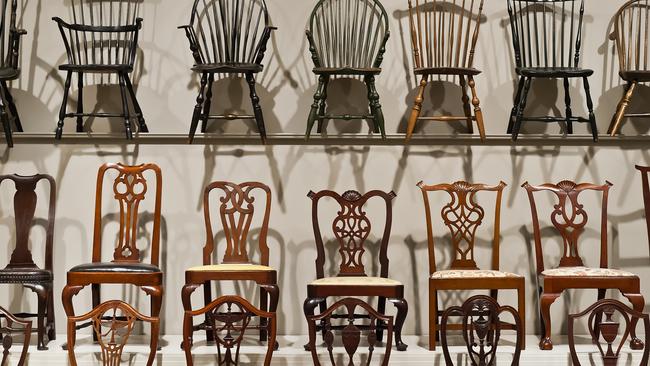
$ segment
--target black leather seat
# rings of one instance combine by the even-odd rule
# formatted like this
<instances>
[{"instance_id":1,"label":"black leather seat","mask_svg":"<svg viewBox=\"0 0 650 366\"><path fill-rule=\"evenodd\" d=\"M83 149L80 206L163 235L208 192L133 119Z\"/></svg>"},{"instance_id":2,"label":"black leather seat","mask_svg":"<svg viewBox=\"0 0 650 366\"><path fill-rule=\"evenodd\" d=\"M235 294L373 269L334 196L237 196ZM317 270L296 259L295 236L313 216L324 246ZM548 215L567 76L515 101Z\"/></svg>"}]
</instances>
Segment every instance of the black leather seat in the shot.
<instances>
[{"instance_id":1,"label":"black leather seat","mask_svg":"<svg viewBox=\"0 0 650 366\"><path fill-rule=\"evenodd\" d=\"M517 68L516 72L520 75L527 77L558 78L585 77L593 75L593 70L574 67L525 67L523 68Z\"/></svg>"},{"instance_id":2,"label":"black leather seat","mask_svg":"<svg viewBox=\"0 0 650 366\"><path fill-rule=\"evenodd\" d=\"M148 263L138 263L140 262L128 263L101 262L99 263L87 263L75 266L68 272L87 272L91 273L102 272L116 272L139 273L156 273L161 271L158 267Z\"/></svg>"},{"instance_id":3,"label":"black leather seat","mask_svg":"<svg viewBox=\"0 0 650 366\"><path fill-rule=\"evenodd\" d=\"M474 68L448 67L427 67L425 68L416 68L414 71L415 75L473 75L471 76L477 75L481 73L481 71Z\"/></svg>"},{"instance_id":4,"label":"black leather seat","mask_svg":"<svg viewBox=\"0 0 650 366\"><path fill-rule=\"evenodd\" d=\"M51 271L35 267L33 268L8 268L0 269L0 283L13 283L36 282L51 282L53 279L53 275Z\"/></svg>"},{"instance_id":5,"label":"black leather seat","mask_svg":"<svg viewBox=\"0 0 650 366\"><path fill-rule=\"evenodd\" d=\"M206 64L195 65L192 69L193 71L198 72L223 73L247 73L245 72L258 73L263 70L263 66L258 64L252 63L210 63Z\"/></svg>"}]
</instances>

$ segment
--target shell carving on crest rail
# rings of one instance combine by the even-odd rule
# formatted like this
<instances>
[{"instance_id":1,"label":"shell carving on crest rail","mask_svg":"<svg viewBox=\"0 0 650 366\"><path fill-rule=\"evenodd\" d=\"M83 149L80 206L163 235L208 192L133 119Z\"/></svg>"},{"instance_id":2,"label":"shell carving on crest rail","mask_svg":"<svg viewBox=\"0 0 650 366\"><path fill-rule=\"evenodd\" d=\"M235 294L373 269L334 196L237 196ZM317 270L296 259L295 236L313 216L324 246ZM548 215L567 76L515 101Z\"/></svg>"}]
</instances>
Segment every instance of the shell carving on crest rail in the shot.
<instances>
[{"instance_id":1,"label":"shell carving on crest rail","mask_svg":"<svg viewBox=\"0 0 650 366\"><path fill-rule=\"evenodd\" d=\"M332 226L334 234L339 243L339 251L342 261L340 267L341 273L350 274L365 274L364 266L362 261L362 257L365 251L364 244L370 233L371 228L371 224L363 207L365 200L361 200L362 196L359 192L350 190L345 192L342 196L343 200L339 201L341 210L337 212L337 216L333 222Z\"/></svg>"},{"instance_id":2,"label":"shell carving on crest rail","mask_svg":"<svg viewBox=\"0 0 650 366\"><path fill-rule=\"evenodd\" d=\"M476 264L473 257L476 230L481 224L484 217L484 210L476 201L476 194L479 190L477 186L462 181L452 184L453 190L446 190L451 199L449 203L444 206L440 212L445 224L450 229L452 243L454 248L455 256L453 266L459 267L476 268Z\"/></svg>"},{"instance_id":3,"label":"shell carving on crest rail","mask_svg":"<svg viewBox=\"0 0 650 366\"><path fill-rule=\"evenodd\" d=\"M257 187L246 185L237 185L230 183L225 183L218 186L225 194L220 200L220 215L223 228L227 243L227 247L224 256L224 262L235 262L244 263L249 261L246 247L247 239L254 213L254 204L255 198L250 195L251 191Z\"/></svg>"},{"instance_id":4,"label":"shell carving on crest rail","mask_svg":"<svg viewBox=\"0 0 650 366\"><path fill-rule=\"evenodd\" d=\"M562 260L561 258L560 267L567 260L573 261L577 260L581 262L578 251L578 241L580 236L583 232L588 220L588 217L583 205L578 202L578 196L580 191L576 191L576 183L569 181L563 181L556 184L559 189L556 193L558 197L558 203L553 206L554 209L551 214L551 220L554 226L561 234L563 241L564 250Z\"/></svg>"},{"instance_id":5,"label":"shell carving on crest rail","mask_svg":"<svg viewBox=\"0 0 650 366\"><path fill-rule=\"evenodd\" d=\"M147 191L147 183L141 172L133 172L121 171L119 175L115 180L113 185L114 195L115 199L119 202L120 210L120 227L118 244L113 255L115 260L132 261L139 261L140 253L136 246L136 242L138 225L138 212L140 203L145 199L145 195Z\"/></svg>"}]
</instances>

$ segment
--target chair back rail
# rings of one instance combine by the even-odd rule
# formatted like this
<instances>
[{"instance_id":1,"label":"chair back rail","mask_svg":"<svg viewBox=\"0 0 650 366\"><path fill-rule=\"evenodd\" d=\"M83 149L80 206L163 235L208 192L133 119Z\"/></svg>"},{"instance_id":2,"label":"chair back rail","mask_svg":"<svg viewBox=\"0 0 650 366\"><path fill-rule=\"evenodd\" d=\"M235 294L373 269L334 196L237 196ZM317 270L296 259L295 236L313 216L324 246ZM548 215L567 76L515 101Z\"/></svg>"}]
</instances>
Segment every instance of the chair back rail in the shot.
<instances>
[{"instance_id":1,"label":"chair back rail","mask_svg":"<svg viewBox=\"0 0 650 366\"><path fill-rule=\"evenodd\" d=\"M584 0L507 0L513 46L517 68L528 67L561 68L578 67L579 63L582 39L584 7Z\"/></svg>"},{"instance_id":2,"label":"chair back rail","mask_svg":"<svg viewBox=\"0 0 650 366\"><path fill-rule=\"evenodd\" d=\"M17 0L0 0L0 53L0 68L4 68L8 67L16 69L19 69L18 61L20 36L25 33L25 31L17 29L17 9L18 7Z\"/></svg>"},{"instance_id":3,"label":"chair back rail","mask_svg":"<svg viewBox=\"0 0 650 366\"><path fill-rule=\"evenodd\" d=\"M483 8L483 0L409 0L409 22L415 68L441 67L472 68L475 49L477 43Z\"/></svg>"},{"instance_id":4,"label":"chair back rail","mask_svg":"<svg viewBox=\"0 0 650 366\"><path fill-rule=\"evenodd\" d=\"M0 366L8 365L9 356L11 347L14 345L14 335L20 335L22 339L22 349L17 364L19 366L24 366L28 352L32 330L32 322L27 320L23 320L16 317L4 308L0 307L0 322L4 320L4 324L0 324L0 337L2 345L2 355L0 363ZM19 324L19 328L15 326Z\"/></svg>"},{"instance_id":5,"label":"chair back rail","mask_svg":"<svg viewBox=\"0 0 650 366\"><path fill-rule=\"evenodd\" d=\"M648 0L630 0L623 5L617 12L614 18L614 31L611 36L615 41L621 71L648 70L648 55L650 51L648 43L648 38L650 30L650 5Z\"/></svg>"}]
</instances>

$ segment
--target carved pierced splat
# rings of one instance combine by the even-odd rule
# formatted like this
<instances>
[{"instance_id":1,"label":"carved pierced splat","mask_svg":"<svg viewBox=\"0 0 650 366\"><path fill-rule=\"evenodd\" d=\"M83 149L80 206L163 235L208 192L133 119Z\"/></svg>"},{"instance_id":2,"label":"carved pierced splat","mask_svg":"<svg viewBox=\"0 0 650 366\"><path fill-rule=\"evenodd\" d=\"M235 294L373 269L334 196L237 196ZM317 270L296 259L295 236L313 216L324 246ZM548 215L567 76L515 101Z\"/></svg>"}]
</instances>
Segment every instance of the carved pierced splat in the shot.
<instances>
[{"instance_id":1,"label":"carved pierced splat","mask_svg":"<svg viewBox=\"0 0 650 366\"><path fill-rule=\"evenodd\" d=\"M519 315L515 309L509 306L500 306L491 296L478 295L470 298L464 302L462 306L449 307L444 313L441 322L440 331L444 357L447 365L454 366L448 347L447 337L449 317L461 317L463 339L467 348L468 355L471 365L476 366L493 365L495 361L503 323L500 318L501 314L506 313L511 314L514 321L517 339L512 365L518 365L520 356L522 333Z\"/></svg>"},{"instance_id":2,"label":"carved pierced splat","mask_svg":"<svg viewBox=\"0 0 650 366\"><path fill-rule=\"evenodd\" d=\"M334 328L337 324L332 324L335 313L344 308L346 315L343 319L348 324L343 327L341 334L341 340L347 356L346 366L355 366L356 353L362 343L369 345L367 355L359 360L359 365L371 365L374 351L377 344L376 331L378 322L383 322L387 330L387 338L384 343L386 348L381 365L388 365L392 345L393 323L393 317L380 314L362 300L355 298L344 298L335 303L325 311L317 315L307 316L309 331L309 347L311 351L314 366L321 366L318 356L316 341L318 327L322 327L325 332L324 341L327 348L331 365L336 366L334 349L335 345L335 337ZM354 314L358 307L369 315L363 320L367 323L362 326L354 323L362 320ZM363 328L367 333L362 333Z\"/></svg>"},{"instance_id":3,"label":"carved pierced splat","mask_svg":"<svg viewBox=\"0 0 650 366\"><path fill-rule=\"evenodd\" d=\"M600 354L604 366L616 366L619 358L622 347L624 345L630 334L632 326L632 319L639 319L643 320L645 331L645 340L650 339L650 317L646 314L641 313L629 308L624 304L616 300L610 299L603 299L593 304L583 312L569 315L569 322L568 331L570 352L573 364L577 366L581 365L575 346L574 326L576 321L588 315L588 325L589 333ZM650 347L646 343L640 365L647 365L650 357Z\"/></svg>"},{"instance_id":4,"label":"carved pierced splat","mask_svg":"<svg viewBox=\"0 0 650 366\"><path fill-rule=\"evenodd\" d=\"M14 344L14 336L19 334L22 341L22 348L17 365L20 366L24 365L29 347L32 325L32 321L25 321L17 318L12 314L0 306L0 315L2 315L2 319L0 319L4 324L0 324L0 338L2 345L2 361L0 362L0 366L4 366L7 364L10 350Z\"/></svg>"}]
</instances>

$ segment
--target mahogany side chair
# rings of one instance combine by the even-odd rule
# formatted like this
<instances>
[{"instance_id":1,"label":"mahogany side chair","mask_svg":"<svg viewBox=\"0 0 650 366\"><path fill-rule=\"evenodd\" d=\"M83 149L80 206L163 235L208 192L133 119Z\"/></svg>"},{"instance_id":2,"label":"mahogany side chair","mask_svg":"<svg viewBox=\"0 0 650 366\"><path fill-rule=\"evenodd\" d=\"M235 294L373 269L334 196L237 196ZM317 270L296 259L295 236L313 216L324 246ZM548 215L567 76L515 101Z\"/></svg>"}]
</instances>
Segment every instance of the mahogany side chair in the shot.
<instances>
[{"instance_id":1,"label":"mahogany side chair","mask_svg":"<svg viewBox=\"0 0 650 366\"><path fill-rule=\"evenodd\" d=\"M506 185L503 181L497 185L474 184L461 181L450 184L426 185L422 182L417 185L422 190L427 226L427 236L429 256L429 350L436 350L436 338L440 329L440 310L438 306L438 290L488 290L496 301L499 289L511 289L517 291L518 301L518 322L523 334L525 334L525 277L500 270L500 215L502 194ZM494 224L492 244L491 270L480 270L475 260L476 233L485 218L485 209L476 202L478 192L494 192L496 196L494 214ZM430 198L431 192L446 192L449 196L449 202L443 206L440 212L442 220L449 230L453 252L453 260L449 268L440 270L436 264L435 247ZM514 329L512 324L502 324L505 329ZM456 325L450 324L449 329L461 329ZM525 344L521 343L519 347L525 350ZM520 338L522 343L526 340Z\"/></svg>"},{"instance_id":2,"label":"mahogany side chair","mask_svg":"<svg viewBox=\"0 0 650 366\"><path fill-rule=\"evenodd\" d=\"M509 119L507 132L512 135L512 140L517 140L523 122L530 121L549 123L565 122L567 134L573 134L573 122L589 123L594 142L598 140L598 133L588 79L593 74L593 70L579 67L583 32L584 0L508 0L507 4L515 59L515 71L519 79L513 106ZM565 116L547 116L523 117L531 84L534 78L562 79L565 93ZM585 90L588 118L574 116L571 107L571 99L569 91L569 79L581 78Z\"/></svg>"},{"instance_id":3,"label":"mahogany side chair","mask_svg":"<svg viewBox=\"0 0 650 366\"><path fill-rule=\"evenodd\" d=\"M392 223L392 199L396 196L394 192L387 193L378 189L362 194L354 190L345 191L342 195L330 190L324 190L317 193L309 192L308 196L312 201L312 221L317 253L317 257L315 262L317 279L307 285L307 297L304 303L304 314L308 320L314 313L315 308L319 307L321 315L327 311L327 297L353 296L358 297L378 297L378 314L385 314L386 299L393 303L397 310L394 332L397 351L406 351L407 345L402 341L401 332L408 310L408 305L404 297L404 285L388 276L389 265L388 248ZM366 241L371 233L371 222L364 208L367 202L374 197L385 205L385 222L378 249L379 276L369 276L364 265L364 254L368 253L365 247ZM335 277L325 277L325 244L320 225L319 204L323 198L333 199L338 203L339 207L331 226L340 257L339 272ZM386 325L381 321L376 327L376 340L381 342ZM326 337L325 324L321 323L318 327ZM340 325L331 329L344 329Z\"/></svg>"},{"instance_id":4,"label":"mahogany side chair","mask_svg":"<svg viewBox=\"0 0 650 366\"><path fill-rule=\"evenodd\" d=\"M650 117L650 113L643 113L625 114L638 84L650 81L650 70L648 66L648 58L650 49L648 43L650 21L650 6L648 0L632 0L626 2L617 12L614 17L614 32L610 35L610 39L614 40L617 50L620 70L619 75L626 83L625 92L620 101L608 132L611 136L615 136L620 130L622 122L625 117L637 117L646 118Z\"/></svg>"},{"instance_id":5,"label":"mahogany side chair","mask_svg":"<svg viewBox=\"0 0 650 366\"><path fill-rule=\"evenodd\" d=\"M84 132L84 117L116 117L123 118L127 140L133 138L131 116L128 104L127 90L139 124L139 131L145 133L149 131L129 76L133 70L138 48L138 38L142 25L143 19L139 17L139 9L143 0L72 0L72 25L57 17L52 18L57 23L67 54L67 63L58 67L67 74L64 86L64 94L55 135L57 140L61 139L65 118L76 117L76 133ZM112 113L84 112L83 95L84 74L105 74L110 75L101 81L112 82L111 75L115 75L120 88L122 107L122 113ZM73 72L77 74L78 90L77 109L75 113L66 112Z\"/></svg>"},{"instance_id":6,"label":"mahogany side chair","mask_svg":"<svg viewBox=\"0 0 650 366\"><path fill-rule=\"evenodd\" d=\"M379 313L368 304L357 298L347 297L338 301L323 312L317 315L311 315L307 317L309 332L309 346L314 366L321 366L316 348L317 328L322 328L325 333L324 340L327 347L328 357L332 366L337 366L334 350L336 338L333 331L338 324L332 324L332 319L341 318L347 322L341 336L341 342L346 352L347 360L346 365L355 365L354 359L362 339L362 330L367 332L364 341L368 343L368 352L359 364L367 366L374 364L385 366L389 364L392 345L393 316L388 316ZM385 352L380 362L372 363L374 350L379 346L376 334L379 324L384 324L388 332L385 344ZM355 324L359 318L355 316L358 307L367 314L368 321L363 327ZM344 310L343 316L336 316L340 309Z\"/></svg>"},{"instance_id":7,"label":"mahogany side chair","mask_svg":"<svg viewBox=\"0 0 650 366\"><path fill-rule=\"evenodd\" d=\"M77 366L76 356L74 350L76 342L76 331L80 323L90 322L93 331L93 335L97 340L101 348L101 357L102 365L109 366L120 365L123 352L135 326L137 320L150 323L151 327L150 350L146 365L151 366L156 358L160 321L158 317L149 317L141 314L130 305L120 300L110 300L99 305L86 314L78 316L67 317L67 335L68 343L67 348L70 365Z\"/></svg>"},{"instance_id":8,"label":"mahogany side chair","mask_svg":"<svg viewBox=\"0 0 650 366\"><path fill-rule=\"evenodd\" d=\"M245 299L238 296L226 295L215 299L203 308L198 310L185 310L183 325L183 348L185 353L187 366L192 366L194 361L191 352L193 327L192 317L205 315L207 321L212 329L220 329L224 334L215 333L215 338L217 349L218 365L225 365L234 366L239 365L239 356L241 346L247 331L252 328L251 323L252 317L264 318L265 330L268 335L268 342L263 363L264 366L270 366L273 352L276 347L277 319L275 312L269 312L258 309Z\"/></svg>"},{"instance_id":9,"label":"mahogany side chair","mask_svg":"<svg viewBox=\"0 0 650 366\"><path fill-rule=\"evenodd\" d=\"M640 290L640 278L634 274L623 270L609 268L608 258L607 210L609 190L612 184L608 182L602 185L587 183L577 183L565 180L555 184L546 184L532 186L526 182L522 185L526 190L530 201L535 248L536 267L538 288L542 337L539 344L540 350L552 350L550 307L563 291L569 289L598 289L598 300L605 298L606 289L618 289L632 304L636 311L642 311L645 303L644 298ZM588 222L588 215L579 199L581 194L587 191L593 191L602 196L600 239L600 260L599 267L586 267L579 253L579 240ZM544 260L544 248L542 241L537 205L535 198L537 192L553 193L553 210L550 214L551 223L562 238L562 256L557 267L546 267ZM635 326L637 320L633 320L630 344L631 349L643 349L643 343L636 335Z\"/></svg>"},{"instance_id":10,"label":"mahogany side chair","mask_svg":"<svg viewBox=\"0 0 650 366\"><path fill-rule=\"evenodd\" d=\"M260 100L255 88L256 84L255 76L265 68L262 63L267 49L267 44L273 30L278 29L270 25L270 20L265 0L195 0L189 24L178 27L185 31L195 63L192 70L200 75L200 86L190 126L189 139L192 144L200 120L201 122L201 132L206 132L207 123L209 119L222 120L255 119L262 141L266 142L266 130ZM249 87L254 115L237 115L229 113L221 115L210 115L212 100L212 90L215 74L226 74L231 75L244 74Z\"/></svg>"},{"instance_id":11,"label":"mahogany side chair","mask_svg":"<svg viewBox=\"0 0 650 366\"><path fill-rule=\"evenodd\" d=\"M211 281L253 281L260 286L260 307L263 312L269 311L275 313L279 299L279 288L277 284L277 271L269 266L270 255L267 240L271 202L271 191L269 187L259 182L249 182L238 184L228 182L218 181L212 183L205 188L203 198L206 238L206 242L203 251L203 265L187 269L185 273L185 282L181 294L184 310L191 311L191 295L198 287L203 286L205 307L212 302ZM221 264L214 264L213 257L217 248L212 226L210 210L210 193L218 191L219 215L225 237L226 246ZM253 263L247 248L250 230L256 212L255 192L260 192L263 196L263 207L257 206L262 218L262 224L257 240L260 256L260 263ZM191 327L192 331L202 329L206 331L206 340L215 341L215 333L221 328L214 328L207 316L205 322ZM248 326L248 328L259 328L261 341L267 341L266 317L261 317L259 326Z\"/></svg>"},{"instance_id":12,"label":"mahogany side chair","mask_svg":"<svg viewBox=\"0 0 650 366\"><path fill-rule=\"evenodd\" d=\"M323 132L325 120L340 119L348 121L364 119L372 122L374 133L381 133L382 139L386 138L383 113L375 83L376 76L380 74L387 41L390 34L389 29L388 16L382 4L377 0L319 0L311 14L308 28L306 32L312 60L314 64L313 73L318 76L318 84L307 122L306 138L309 138L315 122L318 121L317 133ZM337 115L327 114L327 89L332 78L362 78L367 87L370 113L361 115Z\"/></svg>"},{"instance_id":13,"label":"mahogany side chair","mask_svg":"<svg viewBox=\"0 0 650 366\"><path fill-rule=\"evenodd\" d=\"M13 314L20 318L37 318L36 327L38 334L38 350L47 350L46 343L56 338L53 287L53 252L54 230L56 198L56 185L54 180L50 175L38 174L31 176L9 175L0 176L0 186L6 181L12 181L15 187L15 192L13 200L14 205L15 231L15 246L6 267L0 270L0 284L19 284L35 293L38 298L38 305L37 314L27 313ZM38 197L36 191L39 181L45 181L49 187L48 210L48 217L45 225L44 266L40 267L34 262L32 252L30 248L30 230L36 225L34 220ZM6 242L11 242L7 237Z\"/></svg>"},{"instance_id":14,"label":"mahogany side chair","mask_svg":"<svg viewBox=\"0 0 650 366\"><path fill-rule=\"evenodd\" d=\"M14 335L18 335L22 337L22 347L18 361L16 366L23 366L25 363L29 347L30 339L32 331L32 322L23 320L16 317L5 309L0 306L0 315L3 315L0 319L4 318L4 324L0 324L0 339L2 342L2 358L0 362L0 366L4 366L8 365L10 350L14 343Z\"/></svg>"},{"instance_id":15,"label":"mahogany side chair","mask_svg":"<svg viewBox=\"0 0 650 366\"><path fill-rule=\"evenodd\" d=\"M409 21L414 61L414 74L421 79L410 117L408 121L406 136L407 142L411 137L418 120L426 120L450 122L455 121L466 121L469 133L473 133L473 122L477 123L481 140L485 141L485 131L482 112L476 91L474 77L482 72L473 67L476 44L478 39L483 7L483 0L464 2L459 4L443 1L416 0L413 8L413 1L409 0ZM457 76L462 90L462 97L464 116L440 116L420 117L424 98L424 93L429 81L437 76ZM471 114L470 99L467 93L468 84L472 94L471 102L474 108L474 115Z\"/></svg>"},{"instance_id":16,"label":"mahogany side chair","mask_svg":"<svg viewBox=\"0 0 650 366\"><path fill-rule=\"evenodd\" d=\"M9 147L13 147L13 142L10 116L12 117L17 132L23 132L23 129L14 100L8 87L8 82L19 78L21 72L19 62L20 44L22 36L27 33L25 30L17 28L17 18L18 0L1 0L0 19L0 43L2 47L0 50L0 117L6 142Z\"/></svg>"},{"instance_id":17,"label":"mahogany side chair","mask_svg":"<svg viewBox=\"0 0 650 366\"><path fill-rule=\"evenodd\" d=\"M163 293L163 273L159 267L162 175L159 167L153 163L133 166L111 163L106 163L99 168L97 177L92 258L91 262L75 266L67 272L67 282L62 292L62 302L68 319L74 318L73 296L77 295L86 286L91 285L93 310L100 307L101 284L130 284L138 287L151 297L151 318L159 318ZM112 259L108 262L102 261L102 232L103 224L102 207L104 182L107 172L117 173L111 185L112 189L111 195L119 209L119 227ZM152 216L153 224L149 242L150 263L144 262L143 254L137 245L138 238L142 236L142 230L138 223L141 218L139 210L150 192L154 202ZM145 173L154 175L155 179L151 188L145 177ZM68 345L73 340L68 338Z\"/></svg>"},{"instance_id":18,"label":"mahogany side chair","mask_svg":"<svg viewBox=\"0 0 650 366\"><path fill-rule=\"evenodd\" d=\"M644 332L646 341L650 339L650 319L648 315L635 311L619 301L611 299L602 299L593 304L583 311L577 314L569 314L568 323L568 329L569 349L573 366L581 366L580 358L576 350L575 324L579 319L587 317L587 327L591 340L596 346L603 365L608 366L616 366L621 359L621 365L624 358L620 354L623 346L631 332L633 320L642 320L644 327ZM648 365L650 353L650 346L646 344L638 366ZM594 364L590 356L590 364Z\"/></svg>"},{"instance_id":19,"label":"mahogany side chair","mask_svg":"<svg viewBox=\"0 0 650 366\"><path fill-rule=\"evenodd\" d=\"M650 248L650 178L649 180L650 167L647 167L636 165L636 169L640 171L642 176L642 184L643 196L645 212L645 218L647 227L647 231L649 242L649 250Z\"/></svg>"},{"instance_id":20,"label":"mahogany side chair","mask_svg":"<svg viewBox=\"0 0 650 366\"><path fill-rule=\"evenodd\" d=\"M467 348L468 364L475 366L496 365L497 351L503 323L500 318L505 313L510 314L514 321L517 338L511 366L518 366L524 337L520 315L512 306L500 306L493 297L482 295L476 295L468 299L460 306L454 306L446 309L442 316L441 323L441 343L446 366L454 366L449 350L447 337L450 317L461 317L460 323L463 339Z\"/></svg>"}]
</instances>

